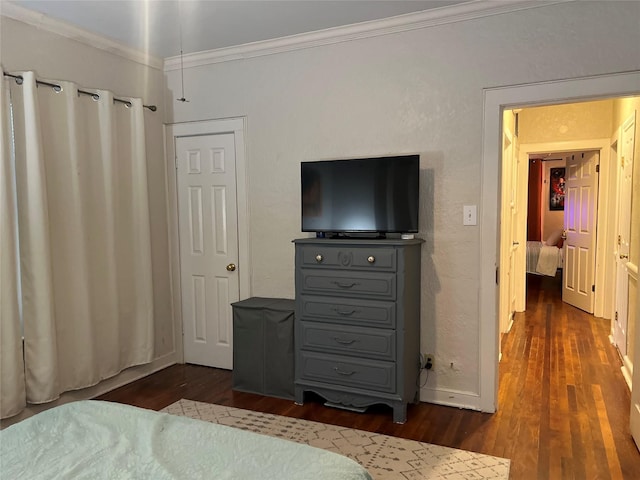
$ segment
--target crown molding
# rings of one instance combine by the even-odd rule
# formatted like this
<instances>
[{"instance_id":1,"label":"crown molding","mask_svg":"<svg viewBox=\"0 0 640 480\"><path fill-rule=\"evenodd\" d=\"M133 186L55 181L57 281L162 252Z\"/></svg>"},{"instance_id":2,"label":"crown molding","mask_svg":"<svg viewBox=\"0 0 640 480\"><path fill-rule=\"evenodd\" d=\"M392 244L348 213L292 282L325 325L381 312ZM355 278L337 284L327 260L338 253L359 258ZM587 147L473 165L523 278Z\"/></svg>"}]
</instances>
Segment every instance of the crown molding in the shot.
<instances>
[{"instance_id":1,"label":"crown molding","mask_svg":"<svg viewBox=\"0 0 640 480\"><path fill-rule=\"evenodd\" d=\"M368 38L464 21L561 3L571 2L576 0L474 0L470 2L377 20L284 37L241 45L182 55L182 66L186 68L263 56ZM164 72L181 69L181 56L165 57Z\"/></svg>"},{"instance_id":2,"label":"crown molding","mask_svg":"<svg viewBox=\"0 0 640 480\"><path fill-rule=\"evenodd\" d=\"M470 2L377 20L246 44L183 55L182 60L184 68L257 57L339 43L459 22L517 11L573 1L576 0L474 0ZM39 29L53 33L155 69L169 71L181 69L181 56L168 57L164 60L76 26L35 11L27 9L9 1L0 0L0 15L31 25Z\"/></svg>"},{"instance_id":3,"label":"crown molding","mask_svg":"<svg viewBox=\"0 0 640 480\"><path fill-rule=\"evenodd\" d=\"M107 52L155 69L163 70L163 59L153 56L110 39L104 36L96 34L63 21L48 16L39 12L27 9L11 2L0 0L0 15L28 24L42 30L50 32Z\"/></svg>"}]
</instances>

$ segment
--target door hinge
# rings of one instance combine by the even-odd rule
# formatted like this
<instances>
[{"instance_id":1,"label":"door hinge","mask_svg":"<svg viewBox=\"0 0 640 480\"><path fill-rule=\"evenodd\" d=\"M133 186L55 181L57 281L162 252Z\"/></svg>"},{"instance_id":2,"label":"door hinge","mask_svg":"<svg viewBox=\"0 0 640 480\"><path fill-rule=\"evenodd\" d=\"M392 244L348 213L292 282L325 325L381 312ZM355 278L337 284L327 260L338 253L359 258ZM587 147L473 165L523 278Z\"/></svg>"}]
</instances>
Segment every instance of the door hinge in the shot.
<instances>
[{"instance_id":1,"label":"door hinge","mask_svg":"<svg viewBox=\"0 0 640 480\"><path fill-rule=\"evenodd\" d=\"M621 235L618 235L617 242L618 246L622 245L621 244Z\"/></svg>"},{"instance_id":2,"label":"door hinge","mask_svg":"<svg viewBox=\"0 0 640 480\"><path fill-rule=\"evenodd\" d=\"M616 310L615 315L615 320L617 323L618 319L618 313Z\"/></svg>"},{"instance_id":3,"label":"door hinge","mask_svg":"<svg viewBox=\"0 0 640 480\"><path fill-rule=\"evenodd\" d=\"M499 266L497 266L496 269L496 275L495 279L496 285L499 285Z\"/></svg>"},{"instance_id":4,"label":"door hinge","mask_svg":"<svg viewBox=\"0 0 640 480\"><path fill-rule=\"evenodd\" d=\"M595 170L596 173L599 173L600 171L600 165L598 165L600 164L596 165Z\"/></svg>"},{"instance_id":5,"label":"door hinge","mask_svg":"<svg viewBox=\"0 0 640 480\"><path fill-rule=\"evenodd\" d=\"M592 285L592 292L595 292L595 285Z\"/></svg>"},{"instance_id":6,"label":"door hinge","mask_svg":"<svg viewBox=\"0 0 640 480\"><path fill-rule=\"evenodd\" d=\"M174 165L176 170L178 170L178 159L177 154L174 158Z\"/></svg>"}]
</instances>

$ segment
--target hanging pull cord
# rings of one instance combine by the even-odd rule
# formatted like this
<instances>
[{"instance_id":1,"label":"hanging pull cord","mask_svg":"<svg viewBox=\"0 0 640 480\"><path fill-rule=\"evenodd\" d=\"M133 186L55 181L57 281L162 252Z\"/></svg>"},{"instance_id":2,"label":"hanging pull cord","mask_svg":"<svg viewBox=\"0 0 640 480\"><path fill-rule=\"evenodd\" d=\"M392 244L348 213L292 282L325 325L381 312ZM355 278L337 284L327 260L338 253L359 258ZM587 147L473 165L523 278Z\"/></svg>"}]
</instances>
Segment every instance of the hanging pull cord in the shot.
<instances>
[{"instance_id":1,"label":"hanging pull cord","mask_svg":"<svg viewBox=\"0 0 640 480\"><path fill-rule=\"evenodd\" d=\"M179 30L180 52L181 74L181 91L182 95L181 98L178 98L177 101L184 102L190 102L185 98L184 87L184 78L183 55L183 38L181 16L181 11L180 0L178 0L178 12Z\"/></svg>"},{"instance_id":2,"label":"hanging pull cord","mask_svg":"<svg viewBox=\"0 0 640 480\"><path fill-rule=\"evenodd\" d=\"M184 102L188 102L190 101L185 98L184 91L184 76L183 59L183 55L182 46L181 49L180 53L181 69L181 89L182 97L177 99L177 101Z\"/></svg>"}]
</instances>

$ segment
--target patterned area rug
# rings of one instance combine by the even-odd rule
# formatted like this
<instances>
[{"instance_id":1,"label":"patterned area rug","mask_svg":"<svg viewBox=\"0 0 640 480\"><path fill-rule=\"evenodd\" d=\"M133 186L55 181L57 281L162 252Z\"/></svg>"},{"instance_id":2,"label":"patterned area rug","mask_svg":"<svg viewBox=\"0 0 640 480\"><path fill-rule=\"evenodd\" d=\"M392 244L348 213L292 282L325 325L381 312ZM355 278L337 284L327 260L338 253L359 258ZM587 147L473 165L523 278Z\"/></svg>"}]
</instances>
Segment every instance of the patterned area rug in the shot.
<instances>
[{"instance_id":1,"label":"patterned area rug","mask_svg":"<svg viewBox=\"0 0 640 480\"><path fill-rule=\"evenodd\" d=\"M375 480L427 480L508 479L510 462L506 459L363 431L304 420L182 399L161 411L168 413L203 420L307 444L344 455L358 462L366 468Z\"/></svg>"}]
</instances>

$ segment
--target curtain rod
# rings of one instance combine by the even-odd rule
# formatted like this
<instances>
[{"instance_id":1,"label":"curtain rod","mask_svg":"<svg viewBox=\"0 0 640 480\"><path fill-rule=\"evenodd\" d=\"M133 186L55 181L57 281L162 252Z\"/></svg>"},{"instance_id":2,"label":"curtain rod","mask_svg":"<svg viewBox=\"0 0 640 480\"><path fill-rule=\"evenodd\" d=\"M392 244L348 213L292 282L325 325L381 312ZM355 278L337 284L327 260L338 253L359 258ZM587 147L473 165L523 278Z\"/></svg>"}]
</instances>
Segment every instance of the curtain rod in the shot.
<instances>
[{"instance_id":1,"label":"curtain rod","mask_svg":"<svg viewBox=\"0 0 640 480\"><path fill-rule=\"evenodd\" d=\"M48 86L52 88L57 91L61 91L63 89L60 85L36 79L36 84ZM84 90L78 89L78 94L82 94L90 96L95 100L97 100L100 98L99 94L93 92L89 92ZM9 77L14 78L19 86L23 81L23 77L20 75L15 75L7 73L3 71L3 75ZM117 98L113 97L114 102L122 103L130 107L131 103L130 101ZM154 105L143 105L143 107L148 109L154 113L158 108Z\"/></svg>"}]
</instances>

